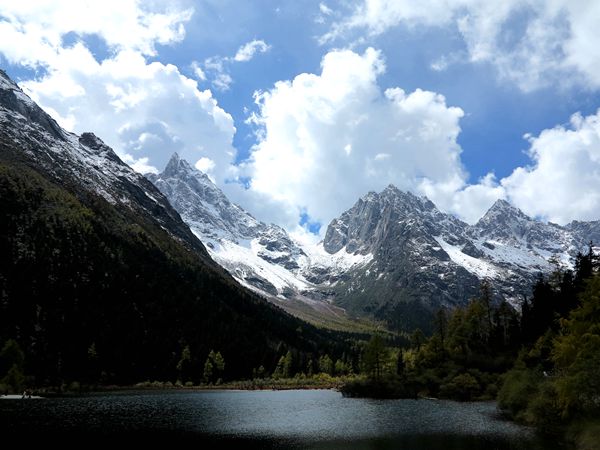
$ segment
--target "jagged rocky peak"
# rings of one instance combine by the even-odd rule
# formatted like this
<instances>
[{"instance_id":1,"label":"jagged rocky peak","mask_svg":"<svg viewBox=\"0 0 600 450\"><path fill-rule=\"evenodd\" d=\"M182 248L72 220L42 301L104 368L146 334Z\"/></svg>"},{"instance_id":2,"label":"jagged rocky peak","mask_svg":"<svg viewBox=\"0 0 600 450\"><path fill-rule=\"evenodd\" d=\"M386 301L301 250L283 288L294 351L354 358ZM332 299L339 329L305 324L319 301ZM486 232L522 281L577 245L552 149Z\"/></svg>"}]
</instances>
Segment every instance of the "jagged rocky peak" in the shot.
<instances>
[{"instance_id":1,"label":"jagged rocky peak","mask_svg":"<svg viewBox=\"0 0 600 450\"><path fill-rule=\"evenodd\" d=\"M174 177L180 174L189 174L195 171L200 175L206 176L205 174L198 170L192 167L185 159L181 159L177 152L174 152L161 175L164 177Z\"/></svg>"},{"instance_id":2,"label":"jagged rocky peak","mask_svg":"<svg viewBox=\"0 0 600 450\"><path fill-rule=\"evenodd\" d=\"M510 238L521 239L527 232L529 227L533 221L530 217L526 215L519 209L513 206L505 200L499 199L492 205L484 215L472 228L472 233L475 237L502 238Z\"/></svg>"},{"instance_id":3,"label":"jagged rocky peak","mask_svg":"<svg viewBox=\"0 0 600 450\"><path fill-rule=\"evenodd\" d=\"M397 223L406 223L415 233L420 229L431 235L444 234L449 228L454 233L460 231L466 224L453 217L440 212L434 204L425 197L419 197L410 192L405 192L390 184L380 193L370 192L359 200L352 208L345 212L338 218L333 220L328 227L323 243L324 249L331 254L336 253L345 247L347 252L352 253L359 252L364 254L371 252L396 229Z\"/></svg>"},{"instance_id":4,"label":"jagged rocky peak","mask_svg":"<svg viewBox=\"0 0 600 450\"><path fill-rule=\"evenodd\" d=\"M230 201L205 173L193 167L176 153L174 153L167 164L164 171L157 175L146 175L169 199L171 203L179 212L195 233L211 245L222 238L235 242L255 237L258 229L264 228L264 224L260 223L248 213Z\"/></svg>"},{"instance_id":5,"label":"jagged rocky peak","mask_svg":"<svg viewBox=\"0 0 600 450\"><path fill-rule=\"evenodd\" d=\"M103 141L99 138L93 133L89 132L85 132L80 135L79 142L88 147L94 149L100 149L106 146Z\"/></svg>"},{"instance_id":6,"label":"jagged rocky peak","mask_svg":"<svg viewBox=\"0 0 600 450\"><path fill-rule=\"evenodd\" d=\"M426 197L417 196L409 191L402 191L392 184L389 184L378 196L381 203L390 203L396 206L409 210L415 210L429 211L437 209L435 205Z\"/></svg>"},{"instance_id":7,"label":"jagged rocky peak","mask_svg":"<svg viewBox=\"0 0 600 450\"><path fill-rule=\"evenodd\" d=\"M478 222L489 222L504 218L517 218L528 221L532 221L532 219L524 213L518 208L512 205L507 201L503 199L497 199L494 203L488 210L484 216Z\"/></svg>"},{"instance_id":8,"label":"jagged rocky peak","mask_svg":"<svg viewBox=\"0 0 600 450\"><path fill-rule=\"evenodd\" d=\"M356 251L373 239L375 230L380 223L386 207L402 200L409 195L400 191L391 184L380 193L371 191L357 201L353 207L346 211L338 218L332 220L327 229L323 243L324 249L332 255L344 248L351 253Z\"/></svg>"}]
</instances>

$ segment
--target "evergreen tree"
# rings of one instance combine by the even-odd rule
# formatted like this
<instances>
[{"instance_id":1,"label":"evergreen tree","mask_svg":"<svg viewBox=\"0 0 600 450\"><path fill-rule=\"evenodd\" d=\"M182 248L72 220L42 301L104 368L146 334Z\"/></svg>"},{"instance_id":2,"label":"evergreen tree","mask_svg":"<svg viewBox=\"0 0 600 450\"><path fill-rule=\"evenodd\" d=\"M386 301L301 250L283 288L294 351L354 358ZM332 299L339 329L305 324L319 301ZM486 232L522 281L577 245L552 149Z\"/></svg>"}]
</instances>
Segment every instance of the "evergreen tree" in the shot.
<instances>
[{"instance_id":1,"label":"evergreen tree","mask_svg":"<svg viewBox=\"0 0 600 450\"><path fill-rule=\"evenodd\" d=\"M13 392L20 393L23 389L25 384L24 367L25 356L18 343L12 339L8 339L4 345L0 353L0 359L2 371L0 374L4 376L0 379L0 383L9 386Z\"/></svg>"},{"instance_id":2,"label":"evergreen tree","mask_svg":"<svg viewBox=\"0 0 600 450\"><path fill-rule=\"evenodd\" d=\"M388 351L382 337L378 334L374 334L366 346L363 355L363 361L364 369L368 376L372 378L377 382L383 374L385 366L388 360Z\"/></svg>"},{"instance_id":3,"label":"evergreen tree","mask_svg":"<svg viewBox=\"0 0 600 450\"><path fill-rule=\"evenodd\" d=\"M445 308L441 307L437 312L436 311L434 324L435 332L438 336L440 340L442 346L444 348L447 329L447 316Z\"/></svg>"},{"instance_id":4,"label":"evergreen tree","mask_svg":"<svg viewBox=\"0 0 600 450\"><path fill-rule=\"evenodd\" d=\"M321 373L325 373L331 375L333 375L334 371L334 364L332 360L328 354L324 354L319 360L319 369Z\"/></svg>"},{"instance_id":5,"label":"evergreen tree","mask_svg":"<svg viewBox=\"0 0 600 450\"><path fill-rule=\"evenodd\" d=\"M214 355L213 361L215 372L217 378L223 378L225 369L225 361L221 353L217 351Z\"/></svg>"},{"instance_id":6,"label":"evergreen tree","mask_svg":"<svg viewBox=\"0 0 600 450\"><path fill-rule=\"evenodd\" d=\"M186 382L189 378L189 374L191 362L191 353L190 348L187 344L182 350L180 359L177 364L176 368L179 375L179 381Z\"/></svg>"},{"instance_id":7,"label":"evergreen tree","mask_svg":"<svg viewBox=\"0 0 600 450\"><path fill-rule=\"evenodd\" d=\"M485 309L487 320L487 332L485 337L487 342L489 343L490 336L492 329L492 292L491 288L490 283L486 278L481 283L480 290L480 294L479 298L483 305Z\"/></svg>"},{"instance_id":8,"label":"evergreen tree","mask_svg":"<svg viewBox=\"0 0 600 450\"><path fill-rule=\"evenodd\" d=\"M213 363L210 357L208 357L205 362L203 372L204 383L211 383L213 379L214 369Z\"/></svg>"},{"instance_id":9,"label":"evergreen tree","mask_svg":"<svg viewBox=\"0 0 600 450\"><path fill-rule=\"evenodd\" d=\"M93 382L97 381L99 376L99 359L97 350L95 342L91 342L93 343L88 347L87 354L88 373L87 374L88 381Z\"/></svg>"},{"instance_id":10,"label":"evergreen tree","mask_svg":"<svg viewBox=\"0 0 600 450\"><path fill-rule=\"evenodd\" d=\"M266 373L265 369L263 365L260 365L258 368L253 370L253 378L257 379L261 379L265 378Z\"/></svg>"},{"instance_id":11,"label":"evergreen tree","mask_svg":"<svg viewBox=\"0 0 600 450\"><path fill-rule=\"evenodd\" d=\"M405 370L404 353L402 349L400 348L398 352L396 366L396 374L403 377Z\"/></svg>"},{"instance_id":12,"label":"evergreen tree","mask_svg":"<svg viewBox=\"0 0 600 450\"><path fill-rule=\"evenodd\" d=\"M420 350L422 346L426 339L425 335L424 334L420 328L416 328L413 332L411 336L411 343L414 348L418 351Z\"/></svg>"},{"instance_id":13,"label":"evergreen tree","mask_svg":"<svg viewBox=\"0 0 600 450\"><path fill-rule=\"evenodd\" d=\"M293 359L291 351L288 350L288 351L285 356L283 362L282 371L284 379L285 378L290 378L292 375L293 363Z\"/></svg>"},{"instance_id":14,"label":"evergreen tree","mask_svg":"<svg viewBox=\"0 0 600 450\"><path fill-rule=\"evenodd\" d=\"M279 379L284 377L285 356L281 356L279 359L274 372L273 373L273 378L275 379Z\"/></svg>"},{"instance_id":15,"label":"evergreen tree","mask_svg":"<svg viewBox=\"0 0 600 450\"><path fill-rule=\"evenodd\" d=\"M220 352L214 352L214 350L211 350L206 360L204 367L204 379L207 383L220 380L223 376L224 371L225 367L225 362Z\"/></svg>"}]
</instances>

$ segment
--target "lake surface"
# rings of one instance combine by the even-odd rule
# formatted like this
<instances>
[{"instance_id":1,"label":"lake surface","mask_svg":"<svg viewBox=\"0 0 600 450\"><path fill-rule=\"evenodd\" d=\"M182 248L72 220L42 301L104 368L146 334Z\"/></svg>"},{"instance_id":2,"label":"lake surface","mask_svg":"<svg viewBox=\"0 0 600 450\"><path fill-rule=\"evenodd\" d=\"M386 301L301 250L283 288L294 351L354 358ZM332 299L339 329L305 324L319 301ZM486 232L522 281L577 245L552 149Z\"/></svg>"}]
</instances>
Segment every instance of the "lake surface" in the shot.
<instances>
[{"instance_id":1,"label":"lake surface","mask_svg":"<svg viewBox=\"0 0 600 450\"><path fill-rule=\"evenodd\" d=\"M377 400L344 398L339 392L324 390L268 391L134 391L91 395L73 398L58 398L35 400L0 400L0 430L3 436L20 436L48 441L82 437L100 439L130 438L154 442L183 438L201 444L203 448L235 446L239 448L390 449L430 450L559 449L556 443L541 441L531 430L498 418L495 402L465 403L431 400Z\"/></svg>"}]
</instances>

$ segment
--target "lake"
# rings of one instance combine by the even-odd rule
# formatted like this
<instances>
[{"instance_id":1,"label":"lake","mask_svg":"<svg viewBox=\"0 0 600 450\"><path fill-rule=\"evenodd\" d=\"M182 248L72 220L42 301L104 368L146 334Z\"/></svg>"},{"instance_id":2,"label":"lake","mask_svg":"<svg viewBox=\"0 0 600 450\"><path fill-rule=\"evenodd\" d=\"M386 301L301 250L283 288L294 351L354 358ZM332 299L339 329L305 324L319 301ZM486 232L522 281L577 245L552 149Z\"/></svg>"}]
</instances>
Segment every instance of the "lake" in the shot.
<instances>
[{"instance_id":1,"label":"lake","mask_svg":"<svg viewBox=\"0 0 600 450\"><path fill-rule=\"evenodd\" d=\"M99 439L131 438L153 442L183 438L210 448L232 446L247 448L381 449L440 450L546 449L559 448L555 443L541 441L531 430L501 419L493 402L467 403L432 400L378 400L346 398L336 391L323 390L261 391L134 391L105 393L74 397L33 400L0 400L0 427L3 436L18 436L42 439L46 442L81 437Z\"/></svg>"}]
</instances>

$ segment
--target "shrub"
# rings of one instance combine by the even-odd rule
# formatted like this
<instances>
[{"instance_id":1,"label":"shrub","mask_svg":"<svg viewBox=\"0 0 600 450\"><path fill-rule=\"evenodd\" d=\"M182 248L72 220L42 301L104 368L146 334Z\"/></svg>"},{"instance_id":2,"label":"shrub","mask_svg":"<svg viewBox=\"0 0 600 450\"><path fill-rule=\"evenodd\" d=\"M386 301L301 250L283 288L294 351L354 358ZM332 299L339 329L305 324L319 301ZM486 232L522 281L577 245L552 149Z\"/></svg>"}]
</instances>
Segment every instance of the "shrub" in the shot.
<instances>
[{"instance_id":1,"label":"shrub","mask_svg":"<svg viewBox=\"0 0 600 450\"><path fill-rule=\"evenodd\" d=\"M467 401L471 400L479 395L481 391L481 388L477 379L468 373L463 373L454 377L449 381L443 384L440 388L440 395L444 397L455 399L462 401Z\"/></svg>"},{"instance_id":2,"label":"shrub","mask_svg":"<svg viewBox=\"0 0 600 450\"><path fill-rule=\"evenodd\" d=\"M498 406L513 418L518 419L525 419L524 414L532 397L537 393L540 374L530 369L521 368L511 370L505 375L503 384L498 394Z\"/></svg>"}]
</instances>

